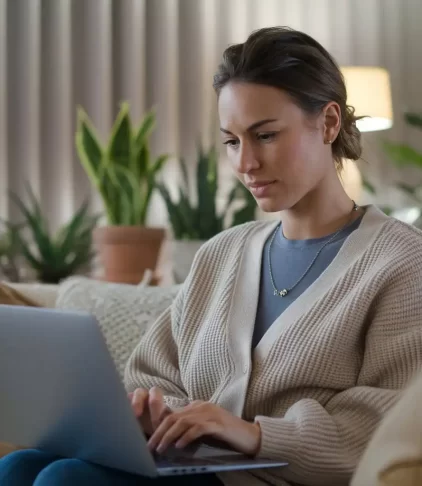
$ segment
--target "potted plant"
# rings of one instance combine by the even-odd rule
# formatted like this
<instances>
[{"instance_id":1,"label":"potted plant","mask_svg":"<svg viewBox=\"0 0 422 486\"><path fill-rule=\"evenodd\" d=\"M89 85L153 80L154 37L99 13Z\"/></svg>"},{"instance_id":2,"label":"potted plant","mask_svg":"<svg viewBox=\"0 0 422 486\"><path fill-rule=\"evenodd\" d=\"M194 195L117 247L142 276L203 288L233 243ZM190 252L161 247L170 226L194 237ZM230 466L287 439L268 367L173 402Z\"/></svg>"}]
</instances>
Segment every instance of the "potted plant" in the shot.
<instances>
[{"instance_id":1,"label":"potted plant","mask_svg":"<svg viewBox=\"0 0 422 486\"><path fill-rule=\"evenodd\" d=\"M83 204L68 223L60 227L54 235L49 229L47 219L43 214L39 203L32 190L28 187L29 198L30 204L25 204L22 199L12 192L11 197L23 216L23 222L18 226L10 226L15 243L15 251L22 255L27 264L35 273L37 280L43 283L56 284L66 278L79 272L88 271L94 254L92 242L92 234L99 217L89 215L87 203Z\"/></svg>"},{"instance_id":2,"label":"potted plant","mask_svg":"<svg viewBox=\"0 0 422 486\"><path fill-rule=\"evenodd\" d=\"M83 109L79 107L76 140L77 151L81 162L93 186L100 194L105 210L107 225L96 228L93 239L99 251L100 260L104 269L104 278L109 281L137 284L141 281L145 271L155 269L165 233L163 228L146 227L147 213L150 205L151 197L156 185L156 176L161 170L168 156L164 154L153 160L150 154L149 138L155 123L155 116L152 111L147 113L139 127L132 127L128 103L123 103L115 121L107 144L102 145L91 122Z\"/></svg>"},{"instance_id":3,"label":"potted plant","mask_svg":"<svg viewBox=\"0 0 422 486\"><path fill-rule=\"evenodd\" d=\"M195 254L201 245L206 241L225 229L250 221L254 220L256 208L255 200L247 188L239 182L235 183L229 194L225 204L224 211L217 211L217 199L219 194L218 179L218 155L214 146L205 152L201 146L198 151L198 158L196 166L196 202L192 201L190 189L192 185L188 173L188 169L184 160L180 159L180 167L183 180L178 189L178 200L173 199L168 188L162 183L157 186L165 202L173 232L173 276L176 283L182 283L188 274Z\"/></svg>"},{"instance_id":4,"label":"potted plant","mask_svg":"<svg viewBox=\"0 0 422 486\"><path fill-rule=\"evenodd\" d=\"M19 263L19 253L18 232L21 226L12 224L6 221L2 221L3 231L0 237L0 274L1 278L5 278L11 282L19 282L21 278L21 269Z\"/></svg>"},{"instance_id":5,"label":"potted plant","mask_svg":"<svg viewBox=\"0 0 422 486\"><path fill-rule=\"evenodd\" d=\"M401 209L395 209L389 206L380 207L384 212L398 219L414 225L419 228L422 228L422 171L421 173L421 179L416 178L414 183L410 184L399 181L394 183L394 187L405 194L411 202L411 206ZM383 141L383 148L390 159L398 168L413 167L422 170L422 153L408 144L388 141ZM417 129L422 130L422 114L410 113L404 113L404 120L406 124ZM364 180L364 188L371 194L376 194L375 186L369 180Z\"/></svg>"}]
</instances>

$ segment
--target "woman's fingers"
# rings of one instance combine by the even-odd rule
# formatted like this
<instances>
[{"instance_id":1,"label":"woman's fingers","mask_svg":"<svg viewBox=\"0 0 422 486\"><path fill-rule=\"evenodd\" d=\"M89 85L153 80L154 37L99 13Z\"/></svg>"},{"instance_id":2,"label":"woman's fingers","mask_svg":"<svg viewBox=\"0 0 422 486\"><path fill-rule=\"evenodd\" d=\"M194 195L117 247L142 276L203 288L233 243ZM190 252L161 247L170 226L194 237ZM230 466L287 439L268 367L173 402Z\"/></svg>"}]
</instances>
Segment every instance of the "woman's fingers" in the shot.
<instances>
[{"instance_id":1,"label":"woman's fingers","mask_svg":"<svg viewBox=\"0 0 422 486\"><path fill-rule=\"evenodd\" d=\"M208 423L203 424L196 424L189 428L177 441L175 445L176 448L185 448L193 442L199 439L205 435L211 435L213 432L212 428L212 424Z\"/></svg>"},{"instance_id":2,"label":"woman's fingers","mask_svg":"<svg viewBox=\"0 0 422 486\"><path fill-rule=\"evenodd\" d=\"M160 424L165 417L170 411L166 406L164 402L164 398L162 393L160 389L155 387L150 390L148 403L152 427L156 429Z\"/></svg>"},{"instance_id":3,"label":"woman's fingers","mask_svg":"<svg viewBox=\"0 0 422 486\"><path fill-rule=\"evenodd\" d=\"M148 402L149 394L148 390L138 388L133 392L131 402L132 408L137 418L141 417L144 412L146 403Z\"/></svg>"},{"instance_id":4,"label":"woman's fingers","mask_svg":"<svg viewBox=\"0 0 422 486\"><path fill-rule=\"evenodd\" d=\"M175 416L169 416L163 421L154 433L150 439L148 444L151 450L155 450L159 453L163 453L168 447L179 439L186 431L191 425L185 420L179 418L175 418Z\"/></svg>"}]
</instances>

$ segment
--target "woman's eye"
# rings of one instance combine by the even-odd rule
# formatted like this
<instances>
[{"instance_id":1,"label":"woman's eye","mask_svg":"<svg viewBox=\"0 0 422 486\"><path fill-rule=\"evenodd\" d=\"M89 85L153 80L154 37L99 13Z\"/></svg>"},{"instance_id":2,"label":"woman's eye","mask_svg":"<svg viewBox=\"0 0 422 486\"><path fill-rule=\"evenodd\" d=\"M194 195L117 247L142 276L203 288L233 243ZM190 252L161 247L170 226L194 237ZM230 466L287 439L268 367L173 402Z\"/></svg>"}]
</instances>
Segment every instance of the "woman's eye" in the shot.
<instances>
[{"instance_id":1,"label":"woman's eye","mask_svg":"<svg viewBox=\"0 0 422 486\"><path fill-rule=\"evenodd\" d=\"M258 140L262 141L263 142L268 142L272 141L275 137L276 136L276 132L270 132L268 133L262 133L257 135Z\"/></svg>"},{"instance_id":2,"label":"woman's eye","mask_svg":"<svg viewBox=\"0 0 422 486\"><path fill-rule=\"evenodd\" d=\"M235 147L238 143L238 141L236 140L227 140L222 143L225 145L231 147Z\"/></svg>"}]
</instances>

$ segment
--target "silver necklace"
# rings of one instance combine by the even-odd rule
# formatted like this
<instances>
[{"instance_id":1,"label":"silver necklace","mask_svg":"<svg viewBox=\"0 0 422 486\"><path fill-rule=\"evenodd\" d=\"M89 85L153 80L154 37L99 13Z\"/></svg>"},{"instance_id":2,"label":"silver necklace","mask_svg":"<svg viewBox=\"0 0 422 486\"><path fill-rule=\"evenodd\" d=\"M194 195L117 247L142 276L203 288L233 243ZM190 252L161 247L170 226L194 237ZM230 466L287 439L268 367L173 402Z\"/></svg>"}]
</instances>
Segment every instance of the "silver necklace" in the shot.
<instances>
[{"instance_id":1,"label":"silver necklace","mask_svg":"<svg viewBox=\"0 0 422 486\"><path fill-rule=\"evenodd\" d=\"M336 236L348 226L349 226L350 221L341 228L330 237L321 247L316 254L312 261L303 274L295 284L289 288L285 288L280 290L276 287L273 275L271 261L271 250L274 238L279 230L281 223L278 225L272 235L268 249L268 261L270 276L273 288L273 295L275 296L284 297L290 292L303 280L310 270L315 262L322 251L328 244L334 240ZM353 206L352 213L357 211L359 208L355 201L353 201Z\"/></svg>"}]
</instances>

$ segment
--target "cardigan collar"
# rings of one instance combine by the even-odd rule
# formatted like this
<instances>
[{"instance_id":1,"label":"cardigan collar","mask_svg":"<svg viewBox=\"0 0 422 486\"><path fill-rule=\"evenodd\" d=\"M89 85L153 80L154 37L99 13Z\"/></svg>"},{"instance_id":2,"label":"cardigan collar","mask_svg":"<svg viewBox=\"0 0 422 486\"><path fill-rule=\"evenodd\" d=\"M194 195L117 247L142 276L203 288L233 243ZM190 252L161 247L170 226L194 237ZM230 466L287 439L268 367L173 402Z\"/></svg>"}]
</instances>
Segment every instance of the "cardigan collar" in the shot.
<instances>
[{"instance_id":1,"label":"cardigan collar","mask_svg":"<svg viewBox=\"0 0 422 486\"><path fill-rule=\"evenodd\" d=\"M257 361L264 360L272 346L283 330L292 325L301 317L309 311L316 301L320 300L332 286L334 282L344 274L347 269L359 259L371 243L378 235L385 223L391 219L373 205L368 205L358 228L348 236L335 258L318 278L277 318L264 335L253 352L253 358ZM228 330L229 347L232 355L244 362L248 355L250 360L252 336L254 328L258 302L263 248L266 241L278 225L278 220L264 225L260 224L252 231L245 243L233 292L231 310L229 315Z\"/></svg>"}]
</instances>

